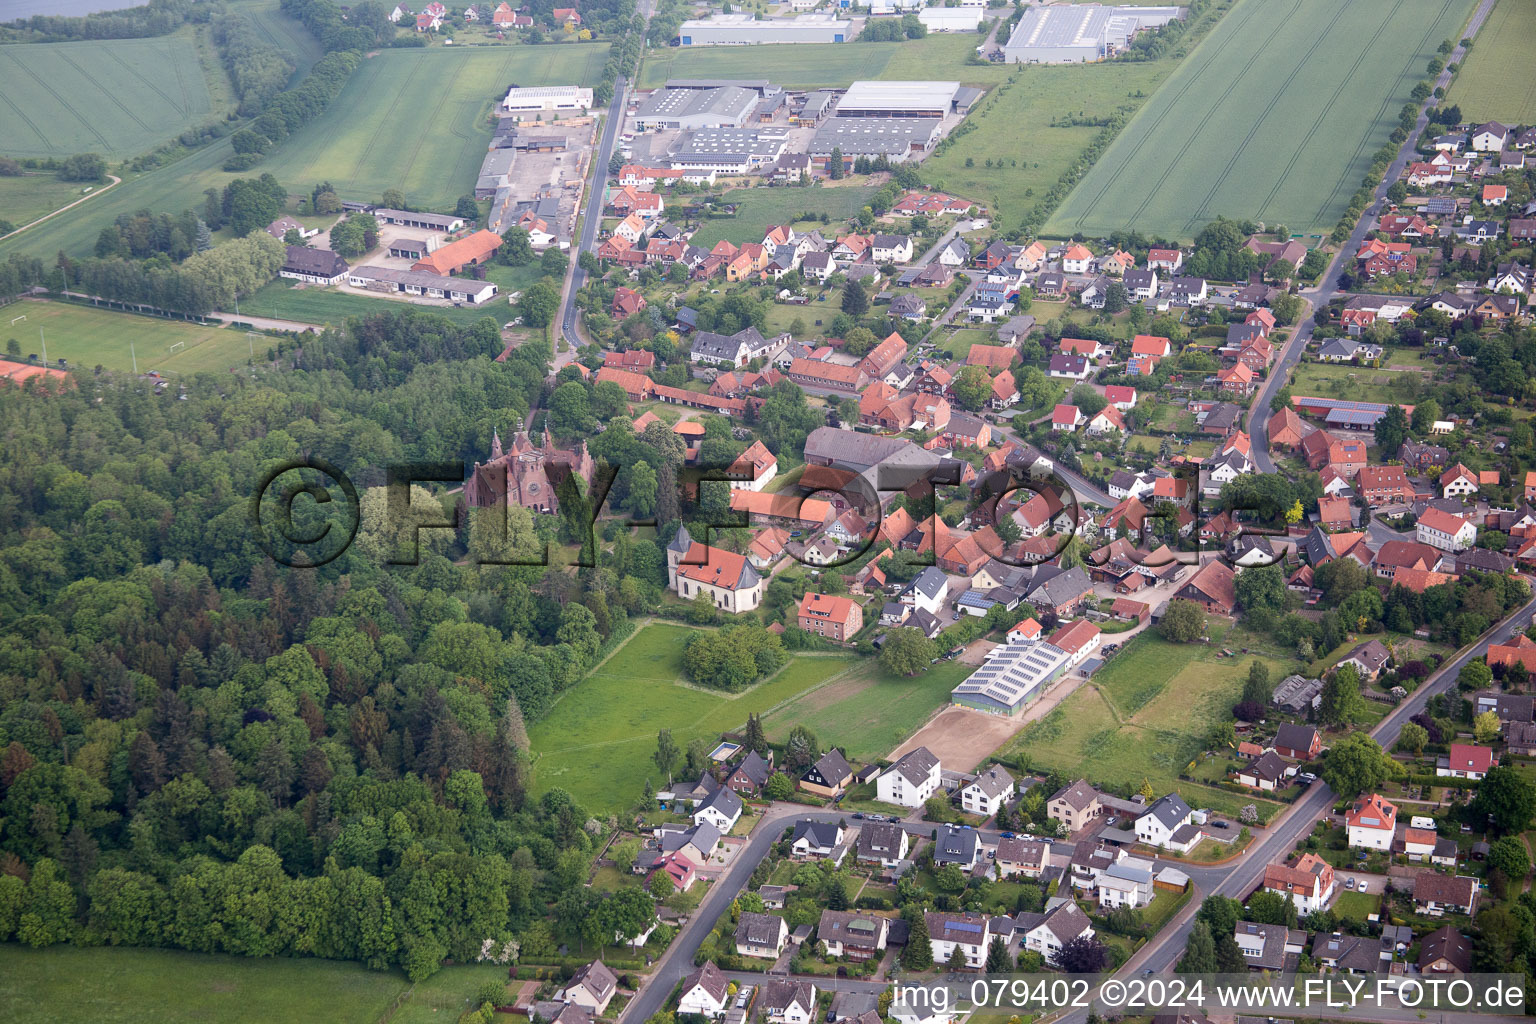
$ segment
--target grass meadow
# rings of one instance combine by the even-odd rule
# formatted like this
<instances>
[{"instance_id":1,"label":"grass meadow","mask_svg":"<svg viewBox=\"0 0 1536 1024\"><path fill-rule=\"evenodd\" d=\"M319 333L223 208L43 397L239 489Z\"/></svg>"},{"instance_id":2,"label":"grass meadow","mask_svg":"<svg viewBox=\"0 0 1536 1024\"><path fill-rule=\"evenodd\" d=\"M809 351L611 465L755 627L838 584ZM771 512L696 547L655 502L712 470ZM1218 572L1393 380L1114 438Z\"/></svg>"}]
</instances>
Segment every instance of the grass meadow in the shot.
<instances>
[{"instance_id":1,"label":"grass meadow","mask_svg":"<svg viewBox=\"0 0 1536 1024\"><path fill-rule=\"evenodd\" d=\"M838 746L851 759L872 760L884 757L927 720L934 711L948 703L950 691L973 671L975 667L957 662L942 662L915 678L895 677L883 671L876 660L869 659L841 678L810 693L803 694L764 718L764 726L770 741L782 741L797 724L809 728L824 745Z\"/></svg>"},{"instance_id":2,"label":"grass meadow","mask_svg":"<svg viewBox=\"0 0 1536 1024\"><path fill-rule=\"evenodd\" d=\"M650 778L654 787L663 783L652 760L659 730L668 728L681 748L697 737L711 738L744 725L748 713L764 713L845 671L856 662L849 656L795 656L777 674L739 695L708 691L684 682L682 667L683 644L698 630L674 624L654 623L643 627L590 675L562 695L550 712L529 729L537 792L563 787L590 811L601 813L626 809L640 796L642 780Z\"/></svg>"},{"instance_id":3,"label":"grass meadow","mask_svg":"<svg viewBox=\"0 0 1536 1024\"><path fill-rule=\"evenodd\" d=\"M343 199L374 200L387 188L401 188L411 203L426 208L449 208L473 186L490 140L489 116L510 85L595 84L608 53L605 43L561 46L399 49L385 51L365 60L324 114L281 144L260 166L297 192L328 179Z\"/></svg>"},{"instance_id":4,"label":"grass meadow","mask_svg":"<svg viewBox=\"0 0 1536 1024\"><path fill-rule=\"evenodd\" d=\"M845 87L856 80L883 79L955 80L977 87L995 84L1007 76L1007 70L999 65L965 63L982 39L973 33L932 34L922 39L901 42L780 44L761 48L761 65L772 82L787 88ZM640 88L656 89L672 78L742 77L743 52L737 47L674 47L648 51L640 79Z\"/></svg>"},{"instance_id":5,"label":"grass meadow","mask_svg":"<svg viewBox=\"0 0 1536 1024\"><path fill-rule=\"evenodd\" d=\"M1147 632L1138 635L1087 683L1040 721L1028 725L1004 751L1005 755L1021 756L1034 768L1054 768L1086 777L1095 783L1139 785L1147 779L1159 793L1177 789L1193 807L1208 806L1231 814L1252 799L1178 780L1178 776L1205 747L1205 739L1214 723L1230 718L1229 709L1235 703L1254 657L1217 658L1223 641L1238 643L1225 620L1212 619L1210 645L1176 645ZM1291 670L1291 661L1264 655L1272 678L1277 680ZM1257 800L1260 806L1272 811L1274 804ZM1253 638L1245 637L1242 643L1252 646Z\"/></svg>"},{"instance_id":6,"label":"grass meadow","mask_svg":"<svg viewBox=\"0 0 1536 1024\"><path fill-rule=\"evenodd\" d=\"M241 301L241 313L250 315L294 320L308 323L340 325L347 317L396 312L403 308L411 308L440 315L459 325L472 324L487 316L497 319L498 323L506 323L515 313L505 299L511 292L525 288L538 280L540 274L536 264L531 267L513 268L497 265L490 267L486 278L499 285L500 293L489 302L476 306L420 306L398 300L362 295L333 288L299 286L287 279L276 279Z\"/></svg>"},{"instance_id":7,"label":"grass meadow","mask_svg":"<svg viewBox=\"0 0 1536 1024\"><path fill-rule=\"evenodd\" d=\"M67 359L70 366L86 372L98 365L117 371L133 371L136 356L138 372L192 373L222 371L246 363L251 356L252 341L244 331L46 300L25 300L0 308L0 341L18 340L23 356L42 353L41 339L46 338L48 356L53 366L60 357ZM255 358L262 359L270 340L254 340ZM12 326L12 320L23 315L27 319Z\"/></svg>"},{"instance_id":8,"label":"grass meadow","mask_svg":"<svg viewBox=\"0 0 1536 1024\"><path fill-rule=\"evenodd\" d=\"M846 233L846 225L835 224L857 214L875 190L872 186L851 186L823 187L760 187L731 190L725 194L725 201L736 204L739 210L735 216L705 220L691 240L692 244L708 249L723 238L737 244L761 241L768 227L781 224L805 228L817 226L815 221L796 219L803 213L826 214L836 226L827 232Z\"/></svg>"},{"instance_id":9,"label":"grass meadow","mask_svg":"<svg viewBox=\"0 0 1536 1024\"><path fill-rule=\"evenodd\" d=\"M1536 122L1536 76L1531 75L1530 43L1536 36L1536 3L1531 0L1502 0L1493 9L1464 61L1448 95L1447 102L1461 106L1464 118L1477 123L1496 120L1509 124L1525 124Z\"/></svg>"},{"instance_id":10,"label":"grass meadow","mask_svg":"<svg viewBox=\"0 0 1536 1024\"><path fill-rule=\"evenodd\" d=\"M1460 33L1472 0L1403 0L1391 4L1337 3L1330 0L1240 0L1152 97L1047 223L1045 234L1062 237L1080 232L1094 236L1125 228L1174 239L1189 239L1218 214L1284 224L1293 232L1319 232L1334 225L1376 152L1386 141L1398 111L1442 40Z\"/></svg>"},{"instance_id":11,"label":"grass meadow","mask_svg":"<svg viewBox=\"0 0 1536 1024\"><path fill-rule=\"evenodd\" d=\"M186 34L155 38L0 46L0 82L0 148L11 157L61 157L84 151L120 158L138 154L208 119L213 109L207 83L200 72L196 47Z\"/></svg>"},{"instance_id":12,"label":"grass meadow","mask_svg":"<svg viewBox=\"0 0 1536 1024\"><path fill-rule=\"evenodd\" d=\"M60 181L52 172L37 172L15 177L0 177L0 217L19 227L83 197L84 183Z\"/></svg>"},{"instance_id":13,"label":"grass meadow","mask_svg":"<svg viewBox=\"0 0 1536 1024\"><path fill-rule=\"evenodd\" d=\"M338 1024L370 1024L387 1018L394 1024L414 1024L457 1019L480 983L506 977L506 967L490 965L448 967L413 987L399 972L375 972L353 963L308 959L230 957L151 949L57 946L39 950L8 943L0 949L0 1018L15 1024L43 1024L60 1020L60 1006L69 1006L75 1020L112 1020L121 1024L188 1024L215 1021L238 1024L274 1021L321 1020Z\"/></svg>"}]
</instances>

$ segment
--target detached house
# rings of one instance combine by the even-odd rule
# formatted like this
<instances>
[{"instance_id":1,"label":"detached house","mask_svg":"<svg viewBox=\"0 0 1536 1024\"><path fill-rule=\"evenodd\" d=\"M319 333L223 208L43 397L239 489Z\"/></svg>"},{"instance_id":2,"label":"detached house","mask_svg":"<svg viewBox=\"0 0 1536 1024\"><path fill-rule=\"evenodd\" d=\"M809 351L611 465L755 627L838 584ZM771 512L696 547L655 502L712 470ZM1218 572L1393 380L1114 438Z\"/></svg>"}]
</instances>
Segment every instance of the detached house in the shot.
<instances>
[{"instance_id":1,"label":"detached house","mask_svg":"<svg viewBox=\"0 0 1536 1024\"><path fill-rule=\"evenodd\" d=\"M852 782L853 772L847 761L835 747L816 761L802 776L799 784L800 788L815 795L826 797L832 797L837 795Z\"/></svg>"},{"instance_id":2,"label":"detached house","mask_svg":"<svg viewBox=\"0 0 1536 1024\"><path fill-rule=\"evenodd\" d=\"M1135 822L1135 832L1140 841L1152 846L1187 852L1197 844L1201 837L1200 828L1191 824L1193 811L1178 794L1170 794L1157 799Z\"/></svg>"},{"instance_id":3,"label":"detached house","mask_svg":"<svg viewBox=\"0 0 1536 1024\"><path fill-rule=\"evenodd\" d=\"M1349 847L1353 849L1370 849L1387 851L1391 849L1396 829L1397 807L1378 794L1371 794L1357 799L1346 816L1346 828Z\"/></svg>"},{"instance_id":4,"label":"detached house","mask_svg":"<svg viewBox=\"0 0 1536 1024\"><path fill-rule=\"evenodd\" d=\"M1011 775L999 765L993 765L961 788L962 808L967 812L986 818L996 813L1013 794L1015 783Z\"/></svg>"},{"instance_id":5,"label":"detached house","mask_svg":"<svg viewBox=\"0 0 1536 1024\"><path fill-rule=\"evenodd\" d=\"M817 1017L817 988L811 981L783 978L770 978L763 987L763 994L759 1008L770 1024L808 1024Z\"/></svg>"},{"instance_id":6,"label":"detached house","mask_svg":"<svg viewBox=\"0 0 1536 1024\"><path fill-rule=\"evenodd\" d=\"M1098 792L1082 778L1050 797L1047 803L1047 815L1064 823L1070 832L1075 832L1100 816L1102 809Z\"/></svg>"},{"instance_id":7,"label":"detached house","mask_svg":"<svg viewBox=\"0 0 1536 1024\"><path fill-rule=\"evenodd\" d=\"M788 929L784 918L774 915L742 911L735 934L736 951L739 955L771 959L777 959L788 939Z\"/></svg>"},{"instance_id":8,"label":"detached house","mask_svg":"<svg viewBox=\"0 0 1536 1024\"><path fill-rule=\"evenodd\" d=\"M886 947L890 920L864 912L852 912L827 909L823 911L816 932L817 940L826 944L829 955L840 957L845 956L857 963L879 957Z\"/></svg>"},{"instance_id":9,"label":"detached house","mask_svg":"<svg viewBox=\"0 0 1536 1024\"><path fill-rule=\"evenodd\" d=\"M908 807L919 807L940 788L940 761L925 747L918 747L899 758L877 778L877 799L882 802Z\"/></svg>"},{"instance_id":10,"label":"detached house","mask_svg":"<svg viewBox=\"0 0 1536 1024\"><path fill-rule=\"evenodd\" d=\"M1430 507L1417 519L1416 532L1418 541L1443 551L1459 552L1472 546L1476 542L1477 530L1471 521L1436 508Z\"/></svg>"},{"instance_id":11,"label":"detached house","mask_svg":"<svg viewBox=\"0 0 1536 1024\"><path fill-rule=\"evenodd\" d=\"M898 824L881 822L866 822L859 831L856 847L856 858L859 862L879 864L886 871L893 870L906 858L909 840L907 832Z\"/></svg>"},{"instance_id":12,"label":"detached house","mask_svg":"<svg viewBox=\"0 0 1536 1024\"><path fill-rule=\"evenodd\" d=\"M707 961L685 977L682 983L678 1009L679 1013L695 1013L711 1018L717 1018L723 1015L729 1001L729 981L721 970L711 961Z\"/></svg>"},{"instance_id":13,"label":"detached house","mask_svg":"<svg viewBox=\"0 0 1536 1024\"><path fill-rule=\"evenodd\" d=\"M1303 916L1325 909L1332 900L1335 889L1334 868L1316 854L1304 853L1292 865L1270 864L1265 867L1263 886L1265 890L1294 900L1298 914Z\"/></svg>"}]
</instances>

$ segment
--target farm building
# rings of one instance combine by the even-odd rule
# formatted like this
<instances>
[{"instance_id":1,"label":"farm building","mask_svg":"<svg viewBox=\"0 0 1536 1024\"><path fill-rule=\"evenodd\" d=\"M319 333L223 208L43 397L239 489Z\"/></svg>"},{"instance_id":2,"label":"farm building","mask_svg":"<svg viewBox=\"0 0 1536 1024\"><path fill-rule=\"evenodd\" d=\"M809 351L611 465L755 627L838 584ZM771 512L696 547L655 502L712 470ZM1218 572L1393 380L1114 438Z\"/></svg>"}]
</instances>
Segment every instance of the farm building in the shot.
<instances>
[{"instance_id":1,"label":"farm building","mask_svg":"<svg viewBox=\"0 0 1536 1024\"><path fill-rule=\"evenodd\" d=\"M981 94L981 90L962 87L958 81L857 81L852 83L837 105L838 118L941 118L952 112L965 113Z\"/></svg>"},{"instance_id":2,"label":"farm building","mask_svg":"<svg viewBox=\"0 0 1536 1024\"><path fill-rule=\"evenodd\" d=\"M679 28L679 38L681 46L716 45L748 45L778 43L842 43L852 38L851 21L836 18L829 14L809 14L791 18L775 18L756 20L753 14L732 14L705 19L683 21Z\"/></svg>"},{"instance_id":3,"label":"farm building","mask_svg":"<svg viewBox=\"0 0 1536 1024\"><path fill-rule=\"evenodd\" d=\"M335 284L348 273L348 263L335 252L298 246L287 246L284 264L278 273L280 277L311 283L327 285Z\"/></svg>"},{"instance_id":4,"label":"farm building","mask_svg":"<svg viewBox=\"0 0 1536 1024\"><path fill-rule=\"evenodd\" d=\"M493 198L498 190L508 185L511 171L517 154L517 149L503 148L489 150L481 166L473 195L478 200L485 200Z\"/></svg>"},{"instance_id":5,"label":"farm building","mask_svg":"<svg viewBox=\"0 0 1536 1024\"><path fill-rule=\"evenodd\" d=\"M466 225L464 219L456 216L398 210L386 208L375 208L370 211L376 219L382 223L448 233L460 230Z\"/></svg>"},{"instance_id":6,"label":"farm building","mask_svg":"<svg viewBox=\"0 0 1536 1024\"><path fill-rule=\"evenodd\" d=\"M752 90L735 86L724 86L719 88L701 90L664 88L656 91L641 104L636 116L636 125L640 130L685 129L741 127L759 102L758 94Z\"/></svg>"},{"instance_id":7,"label":"farm building","mask_svg":"<svg viewBox=\"0 0 1536 1024\"><path fill-rule=\"evenodd\" d=\"M412 270L445 275L454 275L467 266L478 265L489 261L501 244L501 236L491 231L481 230L435 250L412 266Z\"/></svg>"},{"instance_id":8,"label":"farm building","mask_svg":"<svg viewBox=\"0 0 1536 1024\"><path fill-rule=\"evenodd\" d=\"M1006 61L1012 63L1070 63L1099 61L1113 56L1124 48L1137 33L1164 25L1181 17L1180 7L1105 7L1094 4L1041 6L1027 10L1003 48Z\"/></svg>"},{"instance_id":9,"label":"farm building","mask_svg":"<svg viewBox=\"0 0 1536 1024\"><path fill-rule=\"evenodd\" d=\"M1026 640L994 649L984 664L952 691L950 703L995 714L1014 715L1064 674L1071 665L1072 655L1048 642Z\"/></svg>"},{"instance_id":10,"label":"farm building","mask_svg":"<svg viewBox=\"0 0 1536 1024\"><path fill-rule=\"evenodd\" d=\"M510 88L501 105L502 112L516 120L527 120L540 119L547 113L552 119L582 113L593 106L593 89L574 86L514 87Z\"/></svg>"},{"instance_id":11,"label":"farm building","mask_svg":"<svg viewBox=\"0 0 1536 1024\"><path fill-rule=\"evenodd\" d=\"M389 293L396 293L477 305L488 301L497 294L498 288L494 283L466 278L445 277L434 273L369 266L362 266L346 272L348 283L354 286Z\"/></svg>"}]
</instances>

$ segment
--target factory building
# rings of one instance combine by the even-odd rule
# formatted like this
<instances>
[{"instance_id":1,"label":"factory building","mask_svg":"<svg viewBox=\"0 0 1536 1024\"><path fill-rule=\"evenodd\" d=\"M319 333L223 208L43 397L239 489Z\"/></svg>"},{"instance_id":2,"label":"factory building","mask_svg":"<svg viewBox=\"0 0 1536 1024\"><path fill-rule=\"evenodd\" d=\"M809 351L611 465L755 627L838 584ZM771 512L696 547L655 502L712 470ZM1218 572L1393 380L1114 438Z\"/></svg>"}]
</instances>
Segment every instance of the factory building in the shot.
<instances>
[{"instance_id":1,"label":"factory building","mask_svg":"<svg viewBox=\"0 0 1536 1024\"><path fill-rule=\"evenodd\" d=\"M816 169L826 171L833 148L840 151L846 165L850 166L856 157L884 155L893 162L901 162L931 150L940 138L941 120L937 118L847 118L837 115L819 126L807 150Z\"/></svg>"},{"instance_id":2,"label":"factory building","mask_svg":"<svg viewBox=\"0 0 1536 1024\"><path fill-rule=\"evenodd\" d=\"M985 15L974 8L953 8L936 7L923 9L917 12L918 20L931 32L964 33L978 31L978 27Z\"/></svg>"},{"instance_id":3,"label":"factory building","mask_svg":"<svg viewBox=\"0 0 1536 1024\"><path fill-rule=\"evenodd\" d=\"M1183 8L1173 6L1151 7L1122 7L1087 4L1069 5L1062 4L1028 8L1003 48L1006 61L1012 63L1068 63L1100 61L1116 55L1141 31L1157 28L1183 16Z\"/></svg>"},{"instance_id":4,"label":"factory building","mask_svg":"<svg viewBox=\"0 0 1536 1024\"><path fill-rule=\"evenodd\" d=\"M776 129L758 130L743 128L703 129L686 134L669 155L668 161L672 168L695 172L713 171L722 174L742 174L774 165L789 144L786 130L781 127Z\"/></svg>"},{"instance_id":5,"label":"factory building","mask_svg":"<svg viewBox=\"0 0 1536 1024\"><path fill-rule=\"evenodd\" d=\"M706 89L676 88L668 87L655 91L639 106L634 122L639 130L735 128L744 125L760 101L759 93L735 85Z\"/></svg>"},{"instance_id":6,"label":"factory building","mask_svg":"<svg viewBox=\"0 0 1536 1024\"><path fill-rule=\"evenodd\" d=\"M593 89L572 86L524 87L511 87L501 105L503 113L517 120L536 120L548 115L552 119L578 115L590 109L593 104Z\"/></svg>"},{"instance_id":7,"label":"factory building","mask_svg":"<svg viewBox=\"0 0 1536 1024\"><path fill-rule=\"evenodd\" d=\"M665 82L665 88L672 90L706 90L733 87L753 90L760 98L783 94L783 88L765 79L670 79Z\"/></svg>"},{"instance_id":8,"label":"factory building","mask_svg":"<svg viewBox=\"0 0 1536 1024\"><path fill-rule=\"evenodd\" d=\"M733 13L706 19L684 21L679 28L679 39L682 46L721 45L747 45L781 43L840 43L852 39L851 21L837 18L830 14L806 14L791 18L775 18L756 20L752 14Z\"/></svg>"},{"instance_id":9,"label":"factory building","mask_svg":"<svg viewBox=\"0 0 1536 1024\"><path fill-rule=\"evenodd\" d=\"M851 84L837 106L837 118L941 118L952 113L964 113L983 95L981 90L963 87L959 82L927 81L856 81Z\"/></svg>"}]
</instances>

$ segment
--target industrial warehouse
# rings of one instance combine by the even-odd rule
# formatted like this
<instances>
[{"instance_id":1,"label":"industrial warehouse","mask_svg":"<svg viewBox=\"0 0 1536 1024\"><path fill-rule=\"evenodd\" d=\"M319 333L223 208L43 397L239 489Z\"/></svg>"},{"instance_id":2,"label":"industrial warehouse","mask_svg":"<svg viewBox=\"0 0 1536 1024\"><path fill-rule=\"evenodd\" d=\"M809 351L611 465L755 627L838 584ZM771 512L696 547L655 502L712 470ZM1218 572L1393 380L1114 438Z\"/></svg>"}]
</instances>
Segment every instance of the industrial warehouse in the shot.
<instances>
[{"instance_id":1,"label":"industrial warehouse","mask_svg":"<svg viewBox=\"0 0 1536 1024\"><path fill-rule=\"evenodd\" d=\"M639 100L630 124L637 137L627 135L623 158L635 165L677 171L734 175L779 172L788 166L791 177L803 170L827 173L833 152L839 152L847 169L859 158L883 158L895 164L921 158L960 123L984 92L955 81L856 81L846 89L790 93L764 80L697 79L673 80Z\"/></svg>"},{"instance_id":2,"label":"industrial warehouse","mask_svg":"<svg viewBox=\"0 0 1536 1024\"><path fill-rule=\"evenodd\" d=\"M1158 28L1184 16L1184 9L1176 6L1144 7L1107 7L1094 4L1039 6L1027 9L1003 48L1004 58L1008 63L1072 63L1095 62L1115 56L1141 31Z\"/></svg>"},{"instance_id":3,"label":"industrial warehouse","mask_svg":"<svg viewBox=\"0 0 1536 1024\"><path fill-rule=\"evenodd\" d=\"M580 114L590 109L593 103L593 89L572 86L522 87L511 87L501 105L503 114L516 120L539 119L544 115L550 115L551 119Z\"/></svg>"},{"instance_id":4,"label":"industrial warehouse","mask_svg":"<svg viewBox=\"0 0 1536 1024\"><path fill-rule=\"evenodd\" d=\"M853 38L851 21L837 18L830 14L806 14L791 18L773 18L758 20L751 14L732 13L705 19L684 21L679 28L679 41L682 46L750 45L780 43L842 43Z\"/></svg>"}]
</instances>

